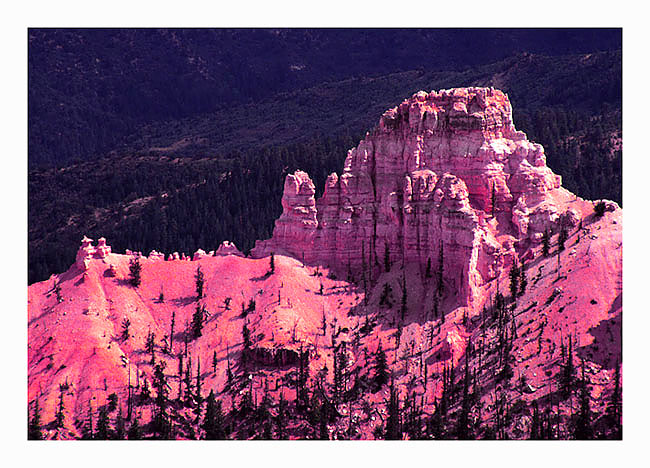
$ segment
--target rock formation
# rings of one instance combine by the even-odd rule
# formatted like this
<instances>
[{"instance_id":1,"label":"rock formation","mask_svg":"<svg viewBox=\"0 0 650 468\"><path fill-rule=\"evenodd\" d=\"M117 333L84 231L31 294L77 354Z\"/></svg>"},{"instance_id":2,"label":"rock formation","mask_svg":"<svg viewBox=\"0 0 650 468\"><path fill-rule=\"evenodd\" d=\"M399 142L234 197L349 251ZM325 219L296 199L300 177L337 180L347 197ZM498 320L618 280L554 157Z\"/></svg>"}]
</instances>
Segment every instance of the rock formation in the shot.
<instances>
[{"instance_id":1,"label":"rock formation","mask_svg":"<svg viewBox=\"0 0 650 468\"><path fill-rule=\"evenodd\" d=\"M423 270L428 262L437 265L442 254L444 281L450 290L458 291L458 304L470 305L477 288L497 276L504 267L509 267L517 254L541 241L543 230L557 228L561 218L575 222L575 213L563 215L549 194L560 189L561 179L546 166L543 146L528 141L525 134L514 129L510 102L504 92L491 88L462 88L428 93L421 91L383 114L377 127L355 148L348 152L342 175L332 174L327 179L323 196L316 201L314 184L306 173L298 171L286 177L282 202L283 213L276 223L272 238L256 244L251 255L259 258L272 252L286 254L309 263L323 264L343 272L381 269L386 244L393 261L419 264Z\"/></svg>"}]
</instances>

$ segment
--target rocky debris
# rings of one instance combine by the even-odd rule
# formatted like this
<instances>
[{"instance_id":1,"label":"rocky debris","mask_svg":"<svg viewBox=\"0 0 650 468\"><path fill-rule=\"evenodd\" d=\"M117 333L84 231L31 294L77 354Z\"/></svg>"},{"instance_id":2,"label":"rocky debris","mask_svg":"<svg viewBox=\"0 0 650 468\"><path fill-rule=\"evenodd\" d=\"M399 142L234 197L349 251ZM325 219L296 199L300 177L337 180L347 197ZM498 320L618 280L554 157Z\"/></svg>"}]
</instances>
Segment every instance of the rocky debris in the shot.
<instances>
[{"instance_id":1,"label":"rocky debris","mask_svg":"<svg viewBox=\"0 0 650 468\"><path fill-rule=\"evenodd\" d=\"M299 171L286 176L282 201L283 213L276 222L272 239L257 242L251 254L258 259L274 252L292 256L308 263L323 264L341 272L359 272L366 266L379 271L386 245L395 261L421 264L423 269L428 261L437 263L442 250L444 280L457 295L456 300L462 306L472 303L479 287L496 277L517 253L498 239L511 234L522 247L527 241L540 242L543 230L555 228L559 219L558 208L546 195L560 186L561 179L547 167L543 147L527 140L525 134L514 129L511 105L504 92L491 88L461 88L428 93L421 91L383 114L377 127L355 148L349 151L341 175L331 174L327 179L323 196L316 201L314 184L305 172ZM575 218L572 212L565 220L573 224ZM502 213L508 217L504 224L501 219ZM490 224L496 215L500 222Z\"/></svg>"}]
</instances>

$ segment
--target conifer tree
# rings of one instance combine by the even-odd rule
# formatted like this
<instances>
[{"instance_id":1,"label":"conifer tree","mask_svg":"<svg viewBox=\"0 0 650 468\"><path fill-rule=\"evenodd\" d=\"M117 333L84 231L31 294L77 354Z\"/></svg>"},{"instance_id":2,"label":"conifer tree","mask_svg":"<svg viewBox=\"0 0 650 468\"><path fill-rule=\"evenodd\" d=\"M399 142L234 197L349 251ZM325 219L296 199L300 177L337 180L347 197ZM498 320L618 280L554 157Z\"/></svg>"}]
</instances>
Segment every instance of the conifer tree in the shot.
<instances>
[{"instance_id":1,"label":"conifer tree","mask_svg":"<svg viewBox=\"0 0 650 468\"><path fill-rule=\"evenodd\" d=\"M203 398L201 394L202 388L202 378L200 368L200 360L199 358L197 362L196 385L195 400L199 411L203 401Z\"/></svg>"},{"instance_id":2,"label":"conifer tree","mask_svg":"<svg viewBox=\"0 0 650 468\"><path fill-rule=\"evenodd\" d=\"M65 423L65 418L64 411L65 409L63 397L63 387L61 384L59 387L60 392L59 397L59 402L55 416L55 428L63 428Z\"/></svg>"},{"instance_id":3,"label":"conifer tree","mask_svg":"<svg viewBox=\"0 0 650 468\"><path fill-rule=\"evenodd\" d=\"M203 420L202 428L204 431L204 440L221 440L225 439L224 422L224 418L222 410L221 401L217 400L212 389L207 397L205 414Z\"/></svg>"},{"instance_id":4,"label":"conifer tree","mask_svg":"<svg viewBox=\"0 0 650 468\"><path fill-rule=\"evenodd\" d=\"M173 354L173 343L174 337L175 317L175 308L172 312L172 314L170 330L169 338L170 342L169 350L169 354Z\"/></svg>"},{"instance_id":5,"label":"conifer tree","mask_svg":"<svg viewBox=\"0 0 650 468\"><path fill-rule=\"evenodd\" d=\"M607 414L611 422L611 429L610 433L613 439L619 440L622 439L622 430L621 417L622 413L620 379L620 362L617 360L615 368L615 379L614 389L607 410Z\"/></svg>"},{"instance_id":6,"label":"conifer tree","mask_svg":"<svg viewBox=\"0 0 650 468\"><path fill-rule=\"evenodd\" d=\"M203 298L204 294L204 286L205 280L203 271L202 271L200 266L197 266L196 272L195 275L195 286L197 294L197 300L199 300Z\"/></svg>"},{"instance_id":7,"label":"conifer tree","mask_svg":"<svg viewBox=\"0 0 650 468\"><path fill-rule=\"evenodd\" d=\"M149 330L147 335L145 344L146 350L150 355L151 353L151 359L150 364L154 366L155 360L155 334L150 330Z\"/></svg>"},{"instance_id":8,"label":"conifer tree","mask_svg":"<svg viewBox=\"0 0 650 468\"><path fill-rule=\"evenodd\" d=\"M565 243L568 237L568 234L566 228L562 227L558 236L558 249L560 252L565 250Z\"/></svg>"},{"instance_id":9,"label":"conifer tree","mask_svg":"<svg viewBox=\"0 0 650 468\"><path fill-rule=\"evenodd\" d=\"M528 282L526 275L524 262L522 260L519 270L520 275L519 280L519 289L518 296L522 296L525 292Z\"/></svg>"},{"instance_id":10,"label":"conifer tree","mask_svg":"<svg viewBox=\"0 0 650 468\"><path fill-rule=\"evenodd\" d=\"M155 365L153 382L152 385L156 391L155 408L152 424L154 434L157 438L164 439L168 439L170 435L170 421L167 411L169 386L164 372L166 365L164 360Z\"/></svg>"},{"instance_id":11,"label":"conifer tree","mask_svg":"<svg viewBox=\"0 0 650 468\"><path fill-rule=\"evenodd\" d=\"M41 423L41 419L40 408L38 399L36 399L34 405L34 410L33 415L29 422L28 427L28 440L42 440L43 438Z\"/></svg>"},{"instance_id":12,"label":"conifer tree","mask_svg":"<svg viewBox=\"0 0 650 468\"><path fill-rule=\"evenodd\" d=\"M278 407L278 413L276 419L276 439L281 440L286 439L286 424L287 402L284 397L284 393L281 393L279 402Z\"/></svg>"},{"instance_id":13,"label":"conifer tree","mask_svg":"<svg viewBox=\"0 0 650 468\"><path fill-rule=\"evenodd\" d=\"M136 416L130 426L127 434L128 440L141 440L142 438L142 430L139 423L139 419L138 416Z\"/></svg>"},{"instance_id":14,"label":"conifer tree","mask_svg":"<svg viewBox=\"0 0 650 468\"><path fill-rule=\"evenodd\" d=\"M115 420L114 435L114 439L119 440L123 440L126 434L125 427L125 423L124 419L122 415L122 410L120 406L118 409L118 413Z\"/></svg>"},{"instance_id":15,"label":"conifer tree","mask_svg":"<svg viewBox=\"0 0 650 468\"><path fill-rule=\"evenodd\" d=\"M517 261L513 261L513 265L512 266L509 274L510 284L511 299L514 303L520 289L519 285L520 273L519 268L516 262Z\"/></svg>"},{"instance_id":16,"label":"conifer tree","mask_svg":"<svg viewBox=\"0 0 650 468\"><path fill-rule=\"evenodd\" d=\"M82 439L87 440L91 440L95 438L93 423L93 415L91 402L89 399L88 404L88 416L85 424L82 429Z\"/></svg>"},{"instance_id":17,"label":"conifer tree","mask_svg":"<svg viewBox=\"0 0 650 468\"><path fill-rule=\"evenodd\" d=\"M390 272L391 264L390 256L390 252L389 248L388 241L385 242L384 263L384 267L386 272Z\"/></svg>"},{"instance_id":18,"label":"conifer tree","mask_svg":"<svg viewBox=\"0 0 650 468\"><path fill-rule=\"evenodd\" d=\"M388 371L387 360L386 355L382 347L381 341L380 340L378 347L375 357L375 365L374 369L375 373L374 380L377 389L381 389L388 381Z\"/></svg>"},{"instance_id":19,"label":"conifer tree","mask_svg":"<svg viewBox=\"0 0 650 468\"><path fill-rule=\"evenodd\" d=\"M469 415L471 407L469 388L470 383L469 364L469 353L465 352L465 373L463 383L463 394L462 405L458 420L457 435L460 440L466 440L472 438L472 436L469 425Z\"/></svg>"},{"instance_id":20,"label":"conifer tree","mask_svg":"<svg viewBox=\"0 0 650 468\"><path fill-rule=\"evenodd\" d=\"M538 404L536 399L532 401L533 408L533 413L531 426L531 430L529 438L531 440L538 440L542 438L540 429L541 423Z\"/></svg>"},{"instance_id":21,"label":"conifer tree","mask_svg":"<svg viewBox=\"0 0 650 468\"><path fill-rule=\"evenodd\" d=\"M129 339L130 335L130 325L131 323L129 319L125 317L122 322L121 325L122 329L121 336L122 341L125 341Z\"/></svg>"},{"instance_id":22,"label":"conifer tree","mask_svg":"<svg viewBox=\"0 0 650 468\"><path fill-rule=\"evenodd\" d=\"M140 287L141 281L141 271L142 269L139 257L135 257L130 260L129 264L129 268L130 276L129 281L132 286L136 288Z\"/></svg>"},{"instance_id":23,"label":"conifer tree","mask_svg":"<svg viewBox=\"0 0 650 468\"><path fill-rule=\"evenodd\" d=\"M388 417L386 425L386 432L385 436L386 440L401 440L402 438L401 430L399 400L395 386L393 381L391 381L390 394L388 405Z\"/></svg>"},{"instance_id":24,"label":"conifer tree","mask_svg":"<svg viewBox=\"0 0 650 468\"><path fill-rule=\"evenodd\" d=\"M565 399L572 395L571 394L573 389L574 369L572 351L572 340L570 335L566 362L564 363L561 374L560 386L562 397Z\"/></svg>"},{"instance_id":25,"label":"conifer tree","mask_svg":"<svg viewBox=\"0 0 650 468\"><path fill-rule=\"evenodd\" d=\"M425 273L425 278L431 278L432 274L431 269L431 258L429 257L428 256L427 261Z\"/></svg>"},{"instance_id":26,"label":"conifer tree","mask_svg":"<svg viewBox=\"0 0 650 468\"><path fill-rule=\"evenodd\" d=\"M585 378L584 363L584 359L582 362L582 378L580 382L580 407L575 426L574 435L575 439L581 440L585 440L593 438L592 435L591 423L590 394L588 384Z\"/></svg>"},{"instance_id":27,"label":"conifer tree","mask_svg":"<svg viewBox=\"0 0 650 468\"><path fill-rule=\"evenodd\" d=\"M97 425L97 431L94 438L100 440L109 440L109 420L107 408L103 405L99 410Z\"/></svg>"},{"instance_id":28,"label":"conifer tree","mask_svg":"<svg viewBox=\"0 0 650 468\"><path fill-rule=\"evenodd\" d=\"M274 275L275 269L274 253L272 252L271 252L270 256L269 273Z\"/></svg>"},{"instance_id":29,"label":"conifer tree","mask_svg":"<svg viewBox=\"0 0 650 468\"><path fill-rule=\"evenodd\" d=\"M197 304L192 320L192 332L194 339L198 338L202 336L202 332L204 317L204 308L199 304Z\"/></svg>"},{"instance_id":30,"label":"conifer tree","mask_svg":"<svg viewBox=\"0 0 650 468\"><path fill-rule=\"evenodd\" d=\"M400 310L401 316L402 323L405 319L406 314L407 310L407 292L405 276L403 276L402 281L402 291L401 306Z\"/></svg>"},{"instance_id":31,"label":"conifer tree","mask_svg":"<svg viewBox=\"0 0 650 468\"><path fill-rule=\"evenodd\" d=\"M604 201L598 201L594 206L594 214L596 218L597 219L601 218L604 214L606 210L606 205Z\"/></svg>"},{"instance_id":32,"label":"conifer tree","mask_svg":"<svg viewBox=\"0 0 650 468\"><path fill-rule=\"evenodd\" d=\"M216 367L218 363L216 351L217 350L213 351L212 361L213 373L216 373Z\"/></svg>"}]
</instances>

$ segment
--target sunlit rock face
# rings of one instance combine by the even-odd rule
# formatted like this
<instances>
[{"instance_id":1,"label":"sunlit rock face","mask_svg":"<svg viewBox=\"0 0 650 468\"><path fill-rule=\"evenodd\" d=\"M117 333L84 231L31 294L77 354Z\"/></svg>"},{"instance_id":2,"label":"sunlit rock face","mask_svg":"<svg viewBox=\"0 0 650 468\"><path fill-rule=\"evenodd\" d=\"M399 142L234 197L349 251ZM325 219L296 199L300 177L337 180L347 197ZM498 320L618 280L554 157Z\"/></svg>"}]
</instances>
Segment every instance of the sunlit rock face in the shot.
<instances>
[{"instance_id":1,"label":"sunlit rock face","mask_svg":"<svg viewBox=\"0 0 650 468\"><path fill-rule=\"evenodd\" d=\"M538 243L543 230L556 228L561 216L548 194L561 186L561 179L548 168L542 146L528 141L526 135L513 127L511 104L504 92L491 88L461 88L428 93L421 91L383 114L376 128L348 153L342 175L332 174L327 179L323 196L316 201L314 183L302 170L286 177L282 202L283 213L277 221L272 239L257 242L252 255L260 258L273 252L291 255L308 263L322 263L343 272L379 271L383 267L386 245L392 262L417 262L424 269L429 260L436 268L442 258L445 289L456 291L459 304L472 303L476 288L493 278L517 257L517 250Z\"/></svg>"}]
</instances>

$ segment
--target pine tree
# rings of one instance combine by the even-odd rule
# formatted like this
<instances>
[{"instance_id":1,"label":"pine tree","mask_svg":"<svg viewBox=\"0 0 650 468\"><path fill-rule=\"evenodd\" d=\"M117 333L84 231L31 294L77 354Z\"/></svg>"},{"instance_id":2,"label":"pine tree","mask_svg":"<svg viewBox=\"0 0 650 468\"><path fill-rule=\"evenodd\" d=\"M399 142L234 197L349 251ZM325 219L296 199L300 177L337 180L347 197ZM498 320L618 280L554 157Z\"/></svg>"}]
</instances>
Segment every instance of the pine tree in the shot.
<instances>
[{"instance_id":1,"label":"pine tree","mask_svg":"<svg viewBox=\"0 0 650 468\"><path fill-rule=\"evenodd\" d=\"M43 440L43 437L41 423L41 417L39 403L38 398L34 404L34 410L33 415L29 422L28 427L28 440Z\"/></svg>"},{"instance_id":2,"label":"pine tree","mask_svg":"<svg viewBox=\"0 0 650 468\"><path fill-rule=\"evenodd\" d=\"M520 272L516 261L514 261L509 274L510 284L511 300L514 302L518 294L520 288L519 287Z\"/></svg>"},{"instance_id":3,"label":"pine tree","mask_svg":"<svg viewBox=\"0 0 650 468\"><path fill-rule=\"evenodd\" d=\"M126 434L125 429L125 424L124 419L122 415L122 410L120 406L118 409L118 413L115 420L114 439L119 440L123 440Z\"/></svg>"},{"instance_id":4,"label":"pine tree","mask_svg":"<svg viewBox=\"0 0 650 468\"><path fill-rule=\"evenodd\" d=\"M604 214L606 210L606 205L604 201L598 201L594 206L594 215L597 219L601 218Z\"/></svg>"},{"instance_id":5,"label":"pine tree","mask_svg":"<svg viewBox=\"0 0 650 468\"><path fill-rule=\"evenodd\" d=\"M140 287L141 281L141 269L142 269L139 257L135 257L130 260L129 264L129 268L130 276L129 281L132 286L136 288Z\"/></svg>"},{"instance_id":6,"label":"pine tree","mask_svg":"<svg viewBox=\"0 0 650 468\"><path fill-rule=\"evenodd\" d=\"M607 408L607 414L611 422L611 435L613 439L620 440L622 439L622 429L621 418L622 412L620 378L620 362L617 360L615 368L615 384L611 399Z\"/></svg>"},{"instance_id":7,"label":"pine tree","mask_svg":"<svg viewBox=\"0 0 650 468\"><path fill-rule=\"evenodd\" d=\"M284 397L284 393L281 393L279 402L278 407L278 413L276 419L276 439L281 440L286 439L286 424L287 402Z\"/></svg>"},{"instance_id":8,"label":"pine tree","mask_svg":"<svg viewBox=\"0 0 650 468\"><path fill-rule=\"evenodd\" d=\"M197 266L197 269L195 275L195 286L197 294L197 300L202 299L204 295L204 285L205 281L204 274L202 271L200 266Z\"/></svg>"},{"instance_id":9,"label":"pine tree","mask_svg":"<svg viewBox=\"0 0 650 468\"><path fill-rule=\"evenodd\" d=\"M388 371L387 360L386 355L382 347L381 341L380 341L375 357L375 364L374 369L375 373L374 380L377 389L381 389L388 381Z\"/></svg>"},{"instance_id":10,"label":"pine tree","mask_svg":"<svg viewBox=\"0 0 650 468\"><path fill-rule=\"evenodd\" d=\"M400 310L401 316L401 321L404 322L407 311L407 292L405 276L403 276L402 281L402 291L401 306Z\"/></svg>"},{"instance_id":11,"label":"pine tree","mask_svg":"<svg viewBox=\"0 0 650 468\"><path fill-rule=\"evenodd\" d=\"M152 428L156 437L162 439L168 439L170 434L170 420L167 412L168 400L168 394L169 386L164 371L166 366L164 360L155 365L153 382L152 384L156 392L154 415L152 421Z\"/></svg>"},{"instance_id":12,"label":"pine tree","mask_svg":"<svg viewBox=\"0 0 650 468\"><path fill-rule=\"evenodd\" d=\"M175 317L175 310L173 310L172 313L171 324L170 328L170 333L169 337L170 341L169 354L173 354L173 343L174 337Z\"/></svg>"},{"instance_id":13,"label":"pine tree","mask_svg":"<svg viewBox=\"0 0 650 468\"><path fill-rule=\"evenodd\" d=\"M400 420L400 416L399 399L393 381L391 381L390 394L388 406L388 417L386 425L386 429L385 440L401 440L402 438Z\"/></svg>"},{"instance_id":14,"label":"pine tree","mask_svg":"<svg viewBox=\"0 0 650 468\"><path fill-rule=\"evenodd\" d=\"M270 257L269 273L274 275L275 269L274 253L272 252L271 252Z\"/></svg>"},{"instance_id":15,"label":"pine tree","mask_svg":"<svg viewBox=\"0 0 650 468\"><path fill-rule=\"evenodd\" d=\"M202 336L202 332L204 317L204 308L199 304L197 304L192 320L192 332L194 339L198 338Z\"/></svg>"},{"instance_id":16,"label":"pine tree","mask_svg":"<svg viewBox=\"0 0 650 468\"><path fill-rule=\"evenodd\" d=\"M200 359L198 359L197 365L196 382L195 389L196 387L195 396L195 400L199 411L203 401L203 398L201 394L202 388L202 378L200 368Z\"/></svg>"},{"instance_id":17,"label":"pine tree","mask_svg":"<svg viewBox=\"0 0 650 468\"><path fill-rule=\"evenodd\" d=\"M534 399L532 403L533 407L533 413L531 426L531 430L529 438L531 440L537 440L542 439L541 428L542 421L540 419L539 409L537 401Z\"/></svg>"},{"instance_id":18,"label":"pine tree","mask_svg":"<svg viewBox=\"0 0 650 468\"><path fill-rule=\"evenodd\" d=\"M431 278L432 274L431 269L431 258L429 257L428 256L427 261L425 273L425 278Z\"/></svg>"},{"instance_id":19,"label":"pine tree","mask_svg":"<svg viewBox=\"0 0 650 468\"><path fill-rule=\"evenodd\" d=\"M565 250L565 243L568 237L568 234L566 228L562 227L558 236L558 250L561 252Z\"/></svg>"},{"instance_id":20,"label":"pine tree","mask_svg":"<svg viewBox=\"0 0 650 468\"><path fill-rule=\"evenodd\" d=\"M97 431L94 438L100 440L108 440L110 435L109 430L109 420L107 408L103 405L99 410L97 425Z\"/></svg>"},{"instance_id":21,"label":"pine tree","mask_svg":"<svg viewBox=\"0 0 650 468\"><path fill-rule=\"evenodd\" d=\"M216 373L216 367L218 363L216 350L214 351L213 352L212 361L213 373Z\"/></svg>"},{"instance_id":22,"label":"pine tree","mask_svg":"<svg viewBox=\"0 0 650 468\"><path fill-rule=\"evenodd\" d=\"M122 329L121 336L122 341L125 341L129 339L130 335L130 325L131 323L129 319L125 317L122 322L121 325Z\"/></svg>"},{"instance_id":23,"label":"pine tree","mask_svg":"<svg viewBox=\"0 0 650 468\"><path fill-rule=\"evenodd\" d=\"M61 384L59 387L60 392L59 397L59 402L57 410L55 414L55 428L63 428L65 423L65 418L64 411L65 409L63 397L63 387Z\"/></svg>"},{"instance_id":24,"label":"pine tree","mask_svg":"<svg viewBox=\"0 0 650 468\"><path fill-rule=\"evenodd\" d=\"M155 360L155 334L150 330L149 329L146 339L145 345L147 353L151 354L151 359L150 364L154 366Z\"/></svg>"},{"instance_id":25,"label":"pine tree","mask_svg":"<svg viewBox=\"0 0 650 468\"><path fill-rule=\"evenodd\" d=\"M141 440L142 438L142 430L139 423L139 418L136 416L130 426L127 434L128 440Z\"/></svg>"},{"instance_id":26,"label":"pine tree","mask_svg":"<svg viewBox=\"0 0 650 468\"><path fill-rule=\"evenodd\" d=\"M95 438L93 423L93 415L91 402L89 399L88 404L88 416L85 424L82 429L82 440L91 440Z\"/></svg>"},{"instance_id":27,"label":"pine tree","mask_svg":"<svg viewBox=\"0 0 650 468\"><path fill-rule=\"evenodd\" d=\"M572 395L571 394L573 389L574 369L572 351L572 340L570 335L566 362L564 363L560 377L560 386L562 397L565 399Z\"/></svg>"},{"instance_id":28,"label":"pine tree","mask_svg":"<svg viewBox=\"0 0 650 468\"><path fill-rule=\"evenodd\" d=\"M458 419L457 435L460 440L466 440L472 438L472 436L469 425L469 415L471 407L469 388L470 383L469 366L469 353L466 351L465 358L465 374L463 384L463 397L461 410Z\"/></svg>"},{"instance_id":29,"label":"pine tree","mask_svg":"<svg viewBox=\"0 0 650 468\"><path fill-rule=\"evenodd\" d=\"M390 256L390 252L389 248L388 241L385 242L384 263L384 267L386 272L390 272L391 264Z\"/></svg>"},{"instance_id":30,"label":"pine tree","mask_svg":"<svg viewBox=\"0 0 650 468\"><path fill-rule=\"evenodd\" d=\"M524 262L522 260L519 270L520 274L519 281L519 289L518 296L522 296L525 292L527 285L528 281L526 275Z\"/></svg>"},{"instance_id":31,"label":"pine tree","mask_svg":"<svg viewBox=\"0 0 650 468\"><path fill-rule=\"evenodd\" d=\"M582 378L580 382L580 407L575 426L574 435L575 439L582 440L587 440L593 438L591 426L590 394L588 384L585 378L584 363L584 359L582 362Z\"/></svg>"},{"instance_id":32,"label":"pine tree","mask_svg":"<svg viewBox=\"0 0 650 468\"><path fill-rule=\"evenodd\" d=\"M217 400L213 390L211 390L206 401L206 408L202 426L205 434L204 439L207 440L221 440L225 439L224 422L224 418L222 410L221 402Z\"/></svg>"}]
</instances>

